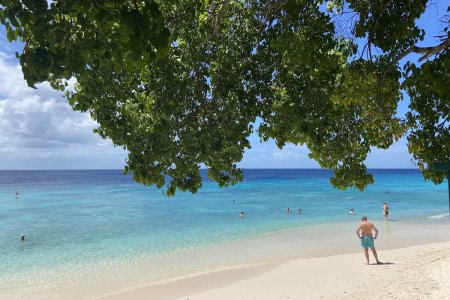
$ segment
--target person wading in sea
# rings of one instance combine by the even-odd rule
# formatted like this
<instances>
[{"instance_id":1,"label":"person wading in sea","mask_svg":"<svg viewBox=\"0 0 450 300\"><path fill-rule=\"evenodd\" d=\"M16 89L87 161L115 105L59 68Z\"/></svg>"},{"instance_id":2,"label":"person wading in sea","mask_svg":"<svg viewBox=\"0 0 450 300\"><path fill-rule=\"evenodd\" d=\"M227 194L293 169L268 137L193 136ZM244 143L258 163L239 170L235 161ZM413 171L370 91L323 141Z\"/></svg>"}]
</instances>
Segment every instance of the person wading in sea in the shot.
<instances>
[{"instance_id":1,"label":"person wading in sea","mask_svg":"<svg viewBox=\"0 0 450 300\"><path fill-rule=\"evenodd\" d=\"M387 203L388 202L384 202L383 207L383 211L385 219L386 220L388 220L389 208L389 207Z\"/></svg>"},{"instance_id":2,"label":"person wading in sea","mask_svg":"<svg viewBox=\"0 0 450 300\"><path fill-rule=\"evenodd\" d=\"M358 225L356 232L357 236L359 237L361 241L361 245L364 249L365 256L367 261L367 265L370 265L369 258L368 248L371 248L374 258L375 256L376 262L377 264L381 264L381 263L378 259L377 253L374 245L374 241L377 237L378 235L378 231L377 229L372 223L368 222L367 217L363 216L361 219L362 222ZM372 230L375 234L373 237Z\"/></svg>"}]
</instances>

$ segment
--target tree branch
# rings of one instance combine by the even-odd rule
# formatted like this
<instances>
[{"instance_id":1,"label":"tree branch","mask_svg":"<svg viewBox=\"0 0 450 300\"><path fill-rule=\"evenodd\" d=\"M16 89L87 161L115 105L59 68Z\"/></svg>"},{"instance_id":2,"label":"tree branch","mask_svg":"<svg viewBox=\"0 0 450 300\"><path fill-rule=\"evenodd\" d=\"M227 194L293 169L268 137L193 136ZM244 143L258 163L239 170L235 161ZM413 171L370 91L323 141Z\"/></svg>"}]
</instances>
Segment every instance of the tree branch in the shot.
<instances>
[{"instance_id":1,"label":"tree branch","mask_svg":"<svg viewBox=\"0 0 450 300\"><path fill-rule=\"evenodd\" d=\"M450 40L448 37L446 40L437 46L433 47L422 48L418 48L419 51L415 51L415 52L420 53L425 53L425 55L420 58L419 61L420 62L437 53L445 49L450 46Z\"/></svg>"},{"instance_id":2,"label":"tree branch","mask_svg":"<svg viewBox=\"0 0 450 300\"><path fill-rule=\"evenodd\" d=\"M396 57L391 63L392 64L396 63L409 54L414 52L415 53L419 53L426 54L420 58L419 61L420 62L441 51L449 47L450 45L450 38L448 38L445 40L440 44L436 46L432 47L423 47L413 46L408 49Z\"/></svg>"},{"instance_id":3,"label":"tree branch","mask_svg":"<svg viewBox=\"0 0 450 300\"><path fill-rule=\"evenodd\" d=\"M217 35L219 31L222 17L229 3L229 0L224 0L221 5L220 9L217 15L216 20L214 31L214 35Z\"/></svg>"}]
</instances>

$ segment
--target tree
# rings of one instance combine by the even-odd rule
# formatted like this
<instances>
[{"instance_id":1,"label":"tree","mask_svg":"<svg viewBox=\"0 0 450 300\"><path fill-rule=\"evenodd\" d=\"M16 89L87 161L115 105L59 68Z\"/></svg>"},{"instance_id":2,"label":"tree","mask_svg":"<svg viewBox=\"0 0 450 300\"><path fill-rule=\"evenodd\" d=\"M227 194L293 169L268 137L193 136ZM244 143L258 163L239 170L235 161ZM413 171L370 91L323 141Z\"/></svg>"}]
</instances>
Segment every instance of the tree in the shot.
<instances>
[{"instance_id":1,"label":"tree","mask_svg":"<svg viewBox=\"0 0 450 300\"><path fill-rule=\"evenodd\" d=\"M441 20L442 32L439 45L426 48L416 46L426 33L415 23L429 5L426 0L321 1L317 0L234 0L72 1L53 1L49 6L45 0L0 0L0 21L6 27L9 41L19 39L24 43L24 51L18 55L25 78L31 87L46 80L55 88L64 90L69 78L76 78L76 91L66 91L66 97L75 110L88 111L98 123L97 133L129 151L125 172L131 172L136 181L161 188L166 185L168 196L178 190L196 192L202 183L199 168L206 165L209 177L223 187L241 181L244 173L236 165L250 146L248 139L256 120L260 120L258 133L262 140L274 139L280 148L286 144L307 145L313 158L323 167L335 171L330 183L339 188L355 187L361 190L374 181L364 162L372 147L386 149L405 134L408 138L410 151L427 178L439 184L446 176L421 167L450 159L449 58L448 16ZM404 90L411 98L410 111L405 118L396 117L396 111ZM423 54L423 65L407 59L414 52ZM400 60L408 62L401 67Z\"/></svg>"}]
</instances>

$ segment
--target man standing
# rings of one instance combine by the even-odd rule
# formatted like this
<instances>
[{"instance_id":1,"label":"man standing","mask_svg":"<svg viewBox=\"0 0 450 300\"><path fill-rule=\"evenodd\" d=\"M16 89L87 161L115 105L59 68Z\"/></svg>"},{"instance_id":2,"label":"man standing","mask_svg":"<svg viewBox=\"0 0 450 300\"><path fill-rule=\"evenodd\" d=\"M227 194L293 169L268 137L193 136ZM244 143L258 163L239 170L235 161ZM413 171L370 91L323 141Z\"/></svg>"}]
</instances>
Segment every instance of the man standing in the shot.
<instances>
[{"instance_id":1,"label":"man standing","mask_svg":"<svg viewBox=\"0 0 450 300\"><path fill-rule=\"evenodd\" d=\"M388 220L389 208L389 207L387 203L388 202L384 202L383 207L383 211L385 219L386 220Z\"/></svg>"},{"instance_id":2,"label":"man standing","mask_svg":"<svg viewBox=\"0 0 450 300\"><path fill-rule=\"evenodd\" d=\"M364 249L365 255L367 261L367 265L370 265L369 261L369 257L368 248L371 248L374 257L375 257L377 264L381 264L381 263L378 259L376 250L374 244L374 239L376 239L378 235L378 231L377 229L372 223L368 222L367 217L364 215L361 219L362 222L358 225L356 232L357 236L361 239L361 245ZM372 234L372 230L375 234L374 237Z\"/></svg>"}]
</instances>

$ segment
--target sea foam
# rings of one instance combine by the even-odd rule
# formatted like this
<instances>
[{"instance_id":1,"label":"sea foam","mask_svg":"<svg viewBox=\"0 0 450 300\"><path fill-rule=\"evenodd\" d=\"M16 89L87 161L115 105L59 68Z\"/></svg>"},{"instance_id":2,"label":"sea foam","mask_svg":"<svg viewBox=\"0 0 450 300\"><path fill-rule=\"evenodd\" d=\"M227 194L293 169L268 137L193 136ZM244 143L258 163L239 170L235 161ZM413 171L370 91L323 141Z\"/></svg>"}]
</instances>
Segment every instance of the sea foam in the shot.
<instances>
[{"instance_id":1,"label":"sea foam","mask_svg":"<svg viewBox=\"0 0 450 300\"><path fill-rule=\"evenodd\" d=\"M446 217L450 216L449 215L449 213L443 213L445 214L441 214L428 217L431 219L438 219Z\"/></svg>"}]
</instances>

